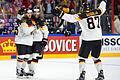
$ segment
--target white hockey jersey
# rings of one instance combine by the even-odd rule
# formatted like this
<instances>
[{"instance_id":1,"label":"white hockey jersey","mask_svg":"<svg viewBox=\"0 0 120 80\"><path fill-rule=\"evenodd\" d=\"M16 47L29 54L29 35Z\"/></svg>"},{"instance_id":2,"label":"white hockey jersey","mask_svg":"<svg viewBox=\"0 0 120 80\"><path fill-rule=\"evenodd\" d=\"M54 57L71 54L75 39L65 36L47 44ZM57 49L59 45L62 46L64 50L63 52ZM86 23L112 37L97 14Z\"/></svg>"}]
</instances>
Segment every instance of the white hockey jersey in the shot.
<instances>
[{"instance_id":1,"label":"white hockey jersey","mask_svg":"<svg viewBox=\"0 0 120 80\"><path fill-rule=\"evenodd\" d=\"M79 15L77 14L73 15L69 14L65 14L62 16L62 20L63 19L67 21L70 22L74 23L72 22L77 22L78 21L82 30L81 36L81 40L82 39L87 41L98 40L102 39L102 32L100 24L100 17L106 10L106 4L103 0L100 4L100 6L98 7L101 11L102 12L101 15L90 16L90 17L82 19L82 20L79 19Z\"/></svg>"},{"instance_id":2,"label":"white hockey jersey","mask_svg":"<svg viewBox=\"0 0 120 80\"><path fill-rule=\"evenodd\" d=\"M32 32L35 30L34 26L28 27L28 24L24 22L25 23L21 23L21 24L18 28L18 33L15 37L15 43L17 44L21 44L25 45L32 46L33 42L33 36Z\"/></svg>"},{"instance_id":3,"label":"white hockey jersey","mask_svg":"<svg viewBox=\"0 0 120 80\"><path fill-rule=\"evenodd\" d=\"M33 41L42 41L43 38L46 38L47 40L49 32L47 26L45 24L44 26L34 31L33 36Z\"/></svg>"}]
</instances>

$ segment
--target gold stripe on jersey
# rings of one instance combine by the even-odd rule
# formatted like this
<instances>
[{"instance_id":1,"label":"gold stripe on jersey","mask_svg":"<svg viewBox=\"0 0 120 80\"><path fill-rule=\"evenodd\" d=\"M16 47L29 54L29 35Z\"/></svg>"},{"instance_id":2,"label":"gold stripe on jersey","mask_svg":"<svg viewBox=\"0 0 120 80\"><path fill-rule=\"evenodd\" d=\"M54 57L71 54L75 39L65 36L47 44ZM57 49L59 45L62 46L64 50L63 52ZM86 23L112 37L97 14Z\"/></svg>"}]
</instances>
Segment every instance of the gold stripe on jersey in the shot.
<instances>
[{"instance_id":1,"label":"gold stripe on jersey","mask_svg":"<svg viewBox=\"0 0 120 80\"><path fill-rule=\"evenodd\" d=\"M47 30L47 28L41 27L38 28L41 30Z\"/></svg>"},{"instance_id":2,"label":"gold stripe on jersey","mask_svg":"<svg viewBox=\"0 0 120 80\"><path fill-rule=\"evenodd\" d=\"M78 21L80 20L82 20L78 17L74 19Z\"/></svg>"},{"instance_id":3,"label":"gold stripe on jersey","mask_svg":"<svg viewBox=\"0 0 120 80\"><path fill-rule=\"evenodd\" d=\"M96 10L91 11L85 14L89 17L90 16L100 15L101 14L101 10L100 9L96 9Z\"/></svg>"},{"instance_id":4,"label":"gold stripe on jersey","mask_svg":"<svg viewBox=\"0 0 120 80\"><path fill-rule=\"evenodd\" d=\"M93 12L89 12L91 13L87 13L85 14L89 17L90 16L94 16L96 14Z\"/></svg>"}]
</instances>

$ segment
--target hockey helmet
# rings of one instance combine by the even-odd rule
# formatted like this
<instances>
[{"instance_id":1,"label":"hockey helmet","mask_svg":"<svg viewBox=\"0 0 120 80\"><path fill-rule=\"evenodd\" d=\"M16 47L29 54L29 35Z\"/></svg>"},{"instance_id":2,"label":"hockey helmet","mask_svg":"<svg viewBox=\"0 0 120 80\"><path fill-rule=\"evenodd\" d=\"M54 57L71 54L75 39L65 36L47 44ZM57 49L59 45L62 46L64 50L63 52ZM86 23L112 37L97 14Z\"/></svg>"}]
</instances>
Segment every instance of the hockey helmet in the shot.
<instances>
[{"instance_id":1,"label":"hockey helmet","mask_svg":"<svg viewBox=\"0 0 120 80\"><path fill-rule=\"evenodd\" d=\"M26 12L27 17L30 18L31 18L33 10L32 12L32 9L27 9Z\"/></svg>"},{"instance_id":2,"label":"hockey helmet","mask_svg":"<svg viewBox=\"0 0 120 80\"><path fill-rule=\"evenodd\" d=\"M89 3L84 2L83 5L83 12L88 12L93 8L91 8Z\"/></svg>"}]
</instances>

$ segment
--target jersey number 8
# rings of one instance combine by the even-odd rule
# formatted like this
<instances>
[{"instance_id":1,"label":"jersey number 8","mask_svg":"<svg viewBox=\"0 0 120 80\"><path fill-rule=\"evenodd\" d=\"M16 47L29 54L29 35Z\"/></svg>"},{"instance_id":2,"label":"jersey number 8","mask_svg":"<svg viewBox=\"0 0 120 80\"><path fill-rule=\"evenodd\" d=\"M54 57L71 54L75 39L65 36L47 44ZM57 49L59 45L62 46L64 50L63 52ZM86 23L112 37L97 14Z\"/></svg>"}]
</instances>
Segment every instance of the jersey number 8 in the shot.
<instances>
[{"instance_id":1,"label":"jersey number 8","mask_svg":"<svg viewBox=\"0 0 120 80\"><path fill-rule=\"evenodd\" d=\"M97 28L100 28L99 23L99 17L97 16L93 17L95 18L89 17L91 18L87 18L88 28L90 29L94 29L95 27L94 20L93 19L97 20L98 22Z\"/></svg>"}]
</instances>

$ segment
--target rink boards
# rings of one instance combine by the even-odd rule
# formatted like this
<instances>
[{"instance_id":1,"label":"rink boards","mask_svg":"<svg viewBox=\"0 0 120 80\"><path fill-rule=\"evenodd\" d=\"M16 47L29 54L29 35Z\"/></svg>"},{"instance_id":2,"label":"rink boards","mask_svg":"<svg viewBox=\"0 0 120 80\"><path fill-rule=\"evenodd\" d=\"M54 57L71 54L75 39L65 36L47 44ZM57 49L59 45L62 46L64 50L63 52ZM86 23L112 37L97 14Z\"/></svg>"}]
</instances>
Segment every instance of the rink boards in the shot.
<instances>
[{"instance_id":1,"label":"rink boards","mask_svg":"<svg viewBox=\"0 0 120 80\"><path fill-rule=\"evenodd\" d=\"M49 41L47 46L45 47L44 58L77 58L78 56L79 51L81 42L80 36L78 35L74 35L67 37L65 37L65 36L61 34L61 35L50 34L48 39ZM116 34L108 34L110 35L106 34L108 35L103 35L102 44L103 45L102 48L101 57L120 57L120 35ZM16 59L17 52L14 40L14 36L0 36L0 60L7 59Z\"/></svg>"}]
</instances>

